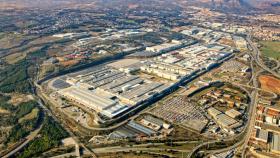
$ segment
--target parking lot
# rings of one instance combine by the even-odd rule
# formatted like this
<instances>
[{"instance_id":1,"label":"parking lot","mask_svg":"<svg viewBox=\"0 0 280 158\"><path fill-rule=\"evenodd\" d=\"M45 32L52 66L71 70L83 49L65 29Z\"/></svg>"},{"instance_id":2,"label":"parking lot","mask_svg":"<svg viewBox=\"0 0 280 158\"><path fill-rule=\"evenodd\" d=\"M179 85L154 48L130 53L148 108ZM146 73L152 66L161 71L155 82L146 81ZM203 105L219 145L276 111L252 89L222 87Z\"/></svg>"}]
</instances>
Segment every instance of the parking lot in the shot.
<instances>
[{"instance_id":1,"label":"parking lot","mask_svg":"<svg viewBox=\"0 0 280 158\"><path fill-rule=\"evenodd\" d=\"M196 103L190 100L185 96L178 96L172 98L168 100L151 111L151 113L158 117L159 117L172 123L182 124L183 125L188 127L193 128L198 131L201 132L202 128L209 122L201 111L200 107L196 105ZM191 127L193 121L198 122L202 124L200 127L200 125L196 127Z\"/></svg>"}]
</instances>

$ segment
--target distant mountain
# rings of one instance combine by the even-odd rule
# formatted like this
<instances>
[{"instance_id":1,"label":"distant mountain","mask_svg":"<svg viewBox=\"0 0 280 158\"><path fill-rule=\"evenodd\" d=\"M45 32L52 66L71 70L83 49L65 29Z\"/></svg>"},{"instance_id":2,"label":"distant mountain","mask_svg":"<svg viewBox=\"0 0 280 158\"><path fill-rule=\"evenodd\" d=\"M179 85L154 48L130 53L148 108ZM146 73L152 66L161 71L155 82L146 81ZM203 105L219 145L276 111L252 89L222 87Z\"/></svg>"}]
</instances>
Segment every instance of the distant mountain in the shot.
<instances>
[{"instance_id":1,"label":"distant mountain","mask_svg":"<svg viewBox=\"0 0 280 158\"><path fill-rule=\"evenodd\" d=\"M187 0L191 3L198 5L203 5L213 9L228 11L234 11L236 12L243 11L247 12L253 10L261 10L269 12L280 12L280 0Z\"/></svg>"},{"instance_id":2,"label":"distant mountain","mask_svg":"<svg viewBox=\"0 0 280 158\"><path fill-rule=\"evenodd\" d=\"M159 5L169 7L173 6L172 4L183 2L187 2L187 5L205 6L210 8L219 10L231 12L232 11L237 13L242 11L247 12L251 10L261 10L269 12L280 12L280 0L0 0L0 9L13 8L37 7L42 8L48 8L46 9L53 8L74 7L86 5L90 5L95 4L107 7L107 6L112 7L117 7L120 5L129 5L130 8L132 3L132 7L140 5L144 5L147 6L147 3L151 7L158 7Z\"/></svg>"},{"instance_id":3,"label":"distant mountain","mask_svg":"<svg viewBox=\"0 0 280 158\"><path fill-rule=\"evenodd\" d=\"M255 8L260 9L275 9L275 7L279 7L280 1L280 0L244 0L242 1L250 5Z\"/></svg>"},{"instance_id":4,"label":"distant mountain","mask_svg":"<svg viewBox=\"0 0 280 158\"><path fill-rule=\"evenodd\" d=\"M41 8L57 8L71 6L75 5L88 4L92 3L97 0L0 0L0 8L5 9L5 7L9 7L14 8L12 7L19 8L32 8L36 7Z\"/></svg>"}]
</instances>

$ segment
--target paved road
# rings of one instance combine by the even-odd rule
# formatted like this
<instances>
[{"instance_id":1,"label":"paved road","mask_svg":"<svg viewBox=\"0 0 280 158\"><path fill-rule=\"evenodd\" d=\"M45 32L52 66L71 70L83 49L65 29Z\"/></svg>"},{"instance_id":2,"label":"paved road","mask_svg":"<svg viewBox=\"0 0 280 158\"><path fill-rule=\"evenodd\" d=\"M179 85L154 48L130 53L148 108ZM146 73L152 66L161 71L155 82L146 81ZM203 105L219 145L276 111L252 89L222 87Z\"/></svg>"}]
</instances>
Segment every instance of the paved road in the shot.
<instances>
[{"instance_id":1,"label":"paved road","mask_svg":"<svg viewBox=\"0 0 280 158\"><path fill-rule=\"evenodd\" d=\"M213 144L215 144L221 142L230 142L235 140L247 131L246 129L248 128L249 124L250 123L246 123L247 127L244 130L244 131L237 135L235 135L231 137L221 140L214 140L206 142L203 143L194 148L189 154L188 157L189 158L193 157L196 152L201 148L205 146L209 146ZM243 144L245 137L243 139L231 146L226 148L215 150L210 151L211 154L219 153L227 151L234 149ZM255 102L253 101L254 99L253 94L249 94L249 96L251 99L251 100L249 108L249 113L248 115L250 119L251 117L253 112L252 111L255 107Z\"/></svg>"},{"instance_id":2,"label":"paved road","mask_svg":"<svg viewBox=\"0 0 280 158\"><path fill-rule=\"evenodd\" d=\"M80 141L72 131L72 130L65 126L63 126L65 124L61 124L74 140L76 144L77 144L83 148L88 152L89 152L92 157L97 158L97 156L88 148L82 143ZM39 102L41 107L45 110L45 112L57 122L59 123L63 121L64 120L60 120L50 111L52 110L50 110L43 104L43 100L39 97L38 98ZM36 96L39 96L37 92L38 91L34 92L38 95ZM75 154L78 155L80 155L80 153Z\"/></svg>"},{"instance_id":3,"label":"paved road","mask_svg":"<svg viewBox=\"0 0 280 158\"><path fill-rule=\"evenodd\" d=\"M253 73L249 83L252 82L253 82L253 86L251 86L249 87L254 89L253 90L250 96L251 100L251 103L249 111L249 121L248 119L246 134L241 141L230 147L224 149L218 150L216 150L211 154L225 152L233 149L239 147L237 146L242 146L242 157L245 157L245 154L248 147L248 143L250 139L251 134L254 128L255 121L256 117L255 112L256 114L256 108L258 101L258 90L263 90L259 88L258 81L258 75L264 70L269 72L275 76L279 78L280 78L280 75L275 72L262 63L260 59L260 52L256 46L255 46L251 40L251 37L250 34L248 38L247 36L247 40L250 46L252 47L253 51L251 55L252 59L251 60L252 73ZM263 69L257 72L255 70L253 66L253 61L256 62L257 65Z\"/></svg>"},{"instance_id":4,"label":"paved road","mask_svg":"<svg viewBox=\"0 0 280 158\"><path fill-rule=\"evenodd\" d=\"M25 136L25 141L22 143L17 147L2 157L4 158L8 158L14 155L19 151L22 149L31 141L38 135L41 130L43 126L43 121L42 122L41 120L40 125L37 129L33 131L26 137ZM38 102L38 104L41 108L40 102ZM45 115L44 113L43 116ZM41 119L43 120L43 118Z\"/></svg>"},{"instance_id":5,"label":"paved road","mask_svg":"<svg viewBox=\"0 0 280 158\"><path fill-rule=\"evenodd\" d=\"M162 148L150 147L148 148L144 146L145 147L140 147L135 146L131 147L113 147L97 148L92 150L96 153L112 153L125 151L129 152L130 151L149 151L147 150L154 151L160 151L171 150L181 152L188 152L191 150L182 150L174 149Z\"/></svg>"},{"instance_id":6,"label":"paved road","mask_svg":"<svg viewBox=\"0 0 280 158\"><path fill-rule=\"evenodd\" d=\"M247 128L249 128L245 131L248 131L246 135L242 141L240 141L232 146L228 148L217 150L213 152L219 152L223 151L230 150L239 146L244 142L245 143L245 147L246 149L249 140L250 134L253 128L255 119L255 115L251 115L255 113L256 109L258 94L257 90L258 86L257 76L255 73L253 77L252 75L253 84L253 88L254 86L255 88L250 96L251 98L251 102L249 114L249 120ZM252 48L254 53L253 52L252 56L254 60L257 64L259 66L263 69L269 72L275 76L280 78L280 75L278 74L274 71L270 69L265 65L261 62L260 57L260 53L258 49L253 43L251 40L251 36L249 36L248 35L247 40L249 44ZM212 141L203 143L195 148L193 151L196 151L200 148L206 145L209 145L214 143L221 142L218 140L214 140L216 141ZM233 137L226 140L224 141L231 141L235 139L237 137ZM194 153L192 152L191 152L190 156Z\"/></svg>"},{"instance_id":7,"label":"paved road","mask_svg":"<svg viewBox=\"0 0 280 158\"><path fill-rule=\"evenodd\" d=\"M4 155L3 158L7 158L11 157L16 154L16 153L22 149L31 141L37 136L40 131L42 127L42 124L39 128L32 132L27 136L25 141L16 148L8 153L9 154Z\"/></svg>"},{"instance_id":8,"label":"paved road","mask_svg":"<svg viewBox=\"0 0 280 158\"><path fill-rule=\"evenodd\" d=\"M258 82L258 75L263 71L259 71L257 72L254 70L256 69L252 69L252 76L251 80L249 80L253 82L253 90L250 96L251 100L251 103L248 116L249 120L248 119L246 134L242 140L237 143L232 147L231 147L224 149L218 150L212 153L219 153L228 151L242 145L243 147L242 157L245 157L246 150L248 146L248 142L249 142L252 131L254 128L255 121L256 117L255 112L256 114L256 108L258 101L258 90L262 90L257 87L259 87ZM259 61L260 57L259 56L260 54L259 50L255 47L250 39L251 38L247 38L248 41L254 52L254 53L251 54L251 57L254 57L251 60L251 64L252 68L253 68L253 60L262 68L268 68Z\"/></svg>"},{"instance_id":9,"label":"paved road","mask_svg":"<svg viewBox=\"0 0 280 158\"><path fill-rule=\"evenodd\" d=\"M251 56L252 57L254 57L251 60L252 74L253 73L250 81L253 81L253 86L251 86L249 87L254 89L253 90L249 97L250 97L251 100L249 112L248 114L249 118L246 129L245 130L246 134L243 138L243 139L231 146L223 149L220 149L211 151L211 154L219 153L228 151L236 148L244 144L245 144L243 149L243 156L245 152L245 150L247 147L248 142L250 138L250 135L253 129L255 121L255 117L257 116L253 115L256 113L256 108L258 100L258 90L260 90L258 87L258 82L257 78L258 74L262 71L256 72L253 66L253 60L262 68L274 74L275 74L275 72L271 70L261 63L259 59L260 59L259 55L260 53L258 49L253 44L249 37L247 40L251 46L254 52ZM214 140L216 141L211 141L203 143L198 146L192 150L192 151L188 156L188 158L192 157L195 152L197 151L201 148L208 145L213 144L214 144L222 141L218 140ZM222 140L225 142L226 141L231 141L238 137L235 136L226 140ZM238 85L241 86L245 86L243 85ZM243 133L242 131L241 135Z\"/></svg>"},{"instance_id":10,"label":"paved road","mask_svg":"<svg viewBox=\"0 0 280 158\"><path fill-rule=\"evenodd\" d=\"M116 152L120 152L127 151L125 152L134 151L155 151L161 151L170 150L187 153L188 152L190 152L190 150L175 149L167 148L160 148L155 146L165 145L165 143L148 143L146 144L141 144L130 146L120 146L102 147L93 149L94 153L99 153L97 154L105 153ZM61 158L66 157L75 156L75 152L70 152L72 153L69 153L58 155L50 158ZM177 141L172 143L176 144L185 144L200 143L200 141ZM86 151L83 153L86 155L90 154Z\"/></svg>"},{"instance_id":11,"label":"paved road","mask_svg":"<svg viewBox=\"0 0 280 158\"><path fill-rule=\"evenodd\" d=\"M278 60L271 58L269 59L275 62L276 62L277 65L273 68L271 69L274 71L279 68L280 68L280 62Z\"/></svg>"},{"instance_id":12,"label":"paved road","mask_svg":"<svg viewBox=\"0 0 280 158\"><path fill-rule=\"evenodd\" d=\"M276 72L269 68L264 64L263 63L260 58L260 54L261 54L259 50L252 41L251 38L251 34L249 34L246 39L249 44L253 50L253 54L252 52L253 57L255 60L255 61L258 65L259 66L263 69L275 76L279 78L280 78L280 75Z\"/></svg>"},{"instance_id":13,"label":"paved road","mask_svg":"<svg viewBox=\"0 0 280 158\"><path fill-rule=\"evenodd\" d=\"M253 90L250 96L251 96L251 100L252 102L251 107L249 111L249 120L247 128L248 128L245 136L242 141L239 142L232 147L215 151L214 153L219 153L223 152L228 151L241 145L242 145L242 157L245 157L246 151L248 147L248 143L250 139L251 134L254 128L256 116L255 114L256 112L256 108L258 101L258 90L263 90L259 88L258 81L258 75L264 70L268 72L277 77L280 78L280 75L271 69L270 69L265 65L263 63L260 58L260 52L258 49L251 40L251 36L250 34L247 38L247 40L249 44L253 50L251 57L254 59L251 59L251 67L254 68L253 65L253 61L260 67L264 69L257 72L256 73L254 69L252 69L253 74L250 80L251 81L253 82Z\"/></svg>"}]
</instances>

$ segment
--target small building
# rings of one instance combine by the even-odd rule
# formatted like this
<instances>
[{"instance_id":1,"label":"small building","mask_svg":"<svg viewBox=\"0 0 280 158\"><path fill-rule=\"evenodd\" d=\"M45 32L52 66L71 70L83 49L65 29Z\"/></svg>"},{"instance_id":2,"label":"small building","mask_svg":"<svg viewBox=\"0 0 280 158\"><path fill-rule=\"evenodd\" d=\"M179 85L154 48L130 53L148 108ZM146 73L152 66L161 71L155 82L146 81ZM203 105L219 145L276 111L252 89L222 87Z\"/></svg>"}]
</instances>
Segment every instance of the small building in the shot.
<instances>
[{"instance_id":1,"label":"small building","mask_svg":"<svg viewBox=\"0 0 280 158\"><path fill-rule=\"evenodd\" d=\"M231 109L227 111L224 113L232 118L236 119L237 118L241 116L242 114L238 111L234 109Z\"/></svg>"},{"instance_id":2,"label":"small building","mask_svg":"<svg viewBox=\"0 0 280 158\"><path fill-rule=\"evenodd\" d=\"M231 95L227 94L223 94L223 98L224 97L228 99L232 98L231 97Z\"/></svg>"},{"instance_id":3,"label":"small building","mask_svg":"<svg viewBox=\"0 0 280 158\"><path fill-rule=\"evenodd\" d=\"M234 132L234 128L235 129L241 126L242 125L241 123L236 121L236 120L232 118L227 115L224 114L220 114L216 116L216 120L217 122L225 131L230 132Z\"/></svg>"},{"instance_id":4,"label":"small building","mask_svg":"<svg viewBox=\"0 0 280 158\"><path fill-rule=\"evenodd\" d=\"M131 128L132 128L145 134L146 135L151 136L155 134L156 134L156 132L150 129L139 124L134 121L130 121L127 125L128 126Z\"/></svg>"},{"instance_id":5,"label":"small building","mask_svg":"<svg viewBox=\"0 0 280 158\"><path fill-rule=\"evenodd\" d=\"M197 132L199 133L203 133L202 132L205 128L209 121L206 119L195 119L191 120L188 120L183 122L182 125L192 129Z\"/></svg>"},{"instance_id":6,"label":"small building","mask_svg":"<svg viewBox=\"0 0 280 158\"><path fill-rule=\"evenodd\" d=\"M271 101L262 99L261 99L260 98L259 103L262 104L270 106L272 104Z\"/></svg>"},{"instance_id":7,"label":"small building","mask_svg":"<svg viewBox=\"0 0 280 158\"><path fill-rule=\"evenodd\" d=\"M220 129L220 127L216 126L213 127L209 130L213 132L213 133L217 133Z\"/></svg>"},{"instance_id":8,"label":"small building","mask_svg":"<svg viewBox=\"0 0 280 158\"><path fill-rule=\"evenodd\" d=\"M157 118L153 117L149 115L147 116L145 116L140 122L147 127L148 127L156 131L158 131L162 128L169 129L171 125L166 123L163 121Z\"/></svg>"},{"instance_id":9,"label":"small building","mask_svg":"<svg viewBox=\"0 0 280 158\"><path fill-rule=\"evenodd\" d=\"M234 155L234 150L231 150L229 151L217 154L215 154L209 157L212 158L232 158Z\"/></svg>"},{"instance_id":10,"label":"small building","mask_svg":"<svg viewBox=\"0 0 280 158\"><path fill-rule=\"evenodd\" d=\"M207 110L209 114L210 115L214 118L216 118L216 116L222 113L222 112L212 107Z\"/></svg>"},{"instance_id":11,"label":"small building","mask_svg":"<svg viewBox=\"0 0 280 158\"><path fill-rule=\"evenodd\" d=\"M166 43L165 43L158 45L150 47L146 47L146 51L156 52L161 53L163 53L177 49L181 47L182 47L182 43L178 41L173 40L172 42Z\"/></svg>"},{"instance_id":12,"label":"small building","mask_svg":"<svg viewBox=\"0 0 280 158\"><path fill-rule=\"evenodd\" d=\"M268 131L261 129L257 129L256 133L256 137L255 135L257 141L260 141L266 143L268 142Z\"/></svg>"}]
</instances>

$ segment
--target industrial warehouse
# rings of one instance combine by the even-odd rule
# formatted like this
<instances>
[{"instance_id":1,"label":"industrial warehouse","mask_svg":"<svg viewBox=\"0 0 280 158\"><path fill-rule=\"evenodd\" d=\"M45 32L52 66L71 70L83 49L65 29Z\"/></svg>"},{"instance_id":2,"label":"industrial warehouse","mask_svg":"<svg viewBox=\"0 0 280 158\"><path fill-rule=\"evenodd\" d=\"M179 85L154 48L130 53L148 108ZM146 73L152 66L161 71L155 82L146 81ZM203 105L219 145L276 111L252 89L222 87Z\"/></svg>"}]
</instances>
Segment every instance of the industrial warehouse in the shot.
<instances>
[{"instance_id":1,"label":"industrial warehouse","mask_svg":"<svg viewBox=\"0 0 280 158\"><path fill-rule=\"evenodd\" d=\"M150 115L146 115L139 121L130 121L125 125L117 129L108 135L109 139L118 139L133 138L144 139L148 137L152 137L156 138L156 137L160 138L166 136L172 132L173 131L173 127L168 123L165 122L160 119L154 117Z\"/></svg>"},{"instance_id":2,"label":"industrial warehouse","mask_svg":"<svg viewBox=\"0 0 280 158\"><path fill-rule=\"evenodd\" d=\"M109 96L105 96L96 92L95 92L77 87L78 86L71 86L71 87L64 89L58 92L60 94L65 97L69 99L85 106L98 112L100 112L104 115L110 118L114 117L115 116L128 109L128 107L114 100L113 99L113 98Z\"/></svg>"},{"instance_id":3,"label":"industrial warehouse","mask_svg":"<svg viewBox=\"0 0 280 158\"><path fill-rule=\"evenodd\" d=\"M227 47L218 45L205 45L193 43L192 45L184 46L178 41L173 41L168 44L157 45L146 49L161 54L148 60L130 59L125 59L99 66L90 68L79 72L66 75L55 80L53 83L57 83L58 79L60 84L64 80L63 85L67 85L57 89L57 94L75 103L97 112L100 117L103 120L113 119L127 113L134 108L153 101L157 97L162 96L178 86L186 80L190 80L194 77L215 67L221 63L226 59L231 57L233 54L222 52L221 50L230 52ZM201 131L205 125L203 125L197 130ZM206 120L204 124L208 124Z\"/></svg>"},{"instance_id":4,"label":"industrial warehouse","mask_svg":"<svg viewBox=\"0 0 280 158\"><path fill-rule=\"evenodd\" d=\"M21 158L44 157L54 158L71 157L84 158L88 157L97 158L259 158L280 158L280 0L92 0L43 0L39 1L21 0L0 0L0 75L0 158Z\"/></svg>"},{"instance_id":5,"label":"industrial warehouse","mask_svg":"<svg viewBox=\"0 0 280 158\"><path fill-rule=\"evenodd\" d=\"M118 115L132 107L136 106L158 94L162 93L164 90L168 89L169 85L162 83L154 82L142 79L137 76L127 74L118 70L106 66L100 67L85 74L67 78L66 82L72 86L59 90L57 93L64 97L79 104L83 105L109 118L112 118Z\"/></svg>"},{"instance_id":6,"label":"industrial warehouse","mask_svg":"<svg viewBox=\"0 0 280 158\"><path fill-rule=\"evenodd\" d=\"M216 45L206 46L199 44L194 44L194 45L176 50L168 53L163 54L160 56L152 58L152 62L141 67L141 71L147 72L166 79L174 81L177 81L189 76L193 75L200 71L205 70L210 70L216 66L222 61L228 57L230 57L231 53L225 52L220 51L226 49L226 47Z\"/></svg>"}]
</instances>

